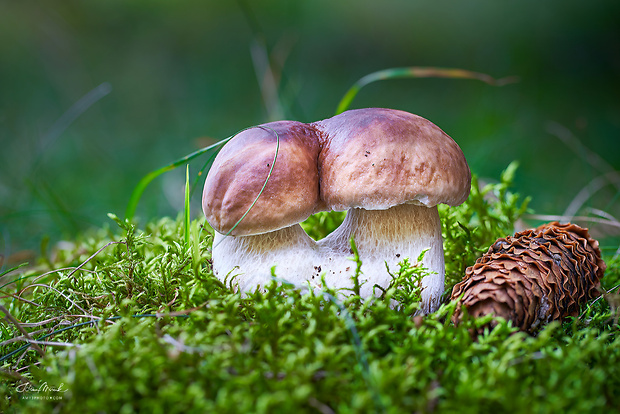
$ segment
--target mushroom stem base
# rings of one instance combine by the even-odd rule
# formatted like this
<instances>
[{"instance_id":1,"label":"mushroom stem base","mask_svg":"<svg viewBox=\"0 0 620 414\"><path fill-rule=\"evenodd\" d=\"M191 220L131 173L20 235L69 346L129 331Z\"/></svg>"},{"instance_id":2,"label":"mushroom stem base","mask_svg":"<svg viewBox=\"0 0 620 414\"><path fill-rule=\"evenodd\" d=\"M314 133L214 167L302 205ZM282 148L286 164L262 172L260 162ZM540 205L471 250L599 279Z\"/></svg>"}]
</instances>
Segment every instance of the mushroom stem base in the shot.
<instances>
[{"instance_id":1,"label":"mushroom stem base","mask_svg":"<svg viewBox=\"0 0 620 414\"><path fill-rule=\"evenodd\" d=\"M215 233L212 256L214 275L227 284L237 285L242 292L252 290L259 286L265 286L273 280L272 270L275 266L275 273L278 278L297 285L303 285L307 279L316 261L317 247L315 241L307 235L299 224L271 232L262 234L246 236L225 236L219 233Z\"/></svg>"},{"instance_id":2,"label":"mushroom stem base","mask_svg":"<svg viewBox=\"0 0 620 414\"><path fill-rule=\"evenodd\" d=\"M324 239L318 242L319 251L326 275L326 281L329 286L335 288L351 288L353 284L351 277L355 274L356 264L350 260L353 254L349 242L353 236L362 263L360 281L361 287L360 294L364 297L373 296L375 284L386 289L393 279L387 269L394 275L399 271L399 263L408 258L411 264L415 264L422 251L428 249L421 263L432 273L422 279L422 312L427 313L435 311L438 307L444 290L445 264L439 215L436 207L428 207L411 204L406 204L383 210L365 210L357 207L350 210L341 226Z\"/></svg>"}]
</instances>

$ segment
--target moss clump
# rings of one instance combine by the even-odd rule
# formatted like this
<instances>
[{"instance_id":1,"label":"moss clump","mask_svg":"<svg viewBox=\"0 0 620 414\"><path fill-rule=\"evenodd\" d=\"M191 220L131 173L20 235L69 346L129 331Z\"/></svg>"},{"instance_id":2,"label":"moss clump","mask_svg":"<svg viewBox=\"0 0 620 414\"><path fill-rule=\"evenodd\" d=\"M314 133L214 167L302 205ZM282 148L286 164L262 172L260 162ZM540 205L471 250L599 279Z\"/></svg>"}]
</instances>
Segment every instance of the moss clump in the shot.
<instances>
[{"instance_id":1,"label":"moss clump","mask_svg":"<svg viewBox=\"0 0 620 414\"><path fill-rule=\"evenodd\" d=\"M119 231L101 229L55 251L45 264L2 278L3 306L32 337L41 340L46 356L24 349L23 335L12 322L2 321L0 355L4 380L0 385L0 410L4 412L175 412L486 412L580 412L605 411L620 405L620 340L613 293L585 308L581 317L561 324L553 322L533 337L519 332L503 321L476 338L471 335L490 320L466 318L458 327L449 322L456 303L445 303L434 315L414 317L417 295L415 283L407 283L401 276L410 275L413 282L424 271L408 265L392 270L395 285L374 301L363 301L354 294L343 301L335 299L335 292L302 295L289 286L273 283L267 290L242 296L217 280L210 271L211 230L200 220L191 223L190 240L185 243L183 218L148 223L143 230L118 219ZM512 172L510 168L498 183L473 192L469 200L459 208L442 209L449 289L463 271L498 237L510 234L526 203L508 190ZM608 290L620 281L620 262L611 259L603 284ZM338 217L315 218L317 235L338 224Z\"/></svg>"}]
</instances>

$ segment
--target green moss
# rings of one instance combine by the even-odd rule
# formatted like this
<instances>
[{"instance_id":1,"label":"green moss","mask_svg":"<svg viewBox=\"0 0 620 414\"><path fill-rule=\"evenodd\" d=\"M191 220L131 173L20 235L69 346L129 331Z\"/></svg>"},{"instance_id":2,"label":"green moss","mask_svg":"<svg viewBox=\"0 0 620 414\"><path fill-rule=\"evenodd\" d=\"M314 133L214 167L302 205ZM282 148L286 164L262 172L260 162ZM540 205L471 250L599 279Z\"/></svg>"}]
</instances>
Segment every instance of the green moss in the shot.
<instances>
[{"instance_id":1,"label":"green moss","mask_svg":"<svg viewBox=\"0 0 620 414\"><path fill-rule=\"evenodd\" d=\"M354 295L341 302L332 293L302 295L288 286L272 284L268 289L242 296L228 289L212 275L209 261L212 230L202 221L192 221L187 244L183 217L148 223L143 230L115 218L120 230L100 229L55 251L37 267L5 275L2 304L34 338L57 343L45 346L46 357L25 349L15 326L4 320L1 326L2 375L7 379L0 384L0 410L4 412L105 412L114 413L235 412L337 412L341 413L400 412L604 412L620 405L620 338L614 310L604 298L589 305L579 319L549 325L534 337L519 333L503 322L475 339L470 333L489 319L467 319L458 327L449 322L455 303L445 303L437 312L426 317L412 317L417 307L417 280L425 270L406 264L399 270L393 268L394 283L378 300L362 301ZM497 237L512 234L515 220L526 210L526 201L508 191L514 170L511 166L498 183L474 191L464 206L442 210L449 288ZM313 219L317 235L325 233L338 224L338 217L325 214ZM611 289L620 279L618 259L610 260L604 286ZM23 388L27 379L35 390ZM51 268L58 271L43 276Z\"/></svg>"}]
</instances>

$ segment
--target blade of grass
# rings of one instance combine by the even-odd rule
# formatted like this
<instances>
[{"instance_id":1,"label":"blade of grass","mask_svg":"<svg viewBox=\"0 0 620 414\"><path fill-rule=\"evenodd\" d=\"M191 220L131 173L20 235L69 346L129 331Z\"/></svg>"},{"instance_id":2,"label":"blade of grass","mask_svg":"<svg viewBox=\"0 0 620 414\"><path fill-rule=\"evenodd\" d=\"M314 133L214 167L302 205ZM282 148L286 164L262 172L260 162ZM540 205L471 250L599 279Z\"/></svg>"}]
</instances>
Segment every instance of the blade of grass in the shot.
<instances>
[{"instance_id":1,"label":"blade of grass","mask_svg":"<svg viewBox=\"0 0 620 414\"><path fill-rule=\"evenodd\" d=\"M617 188L620 184L620 173L617 171L610 171L605 174L596 177L578 192L564 212L563 216L571 217L577 214L577 213L586 202L597 192L610 184L615 185Z\"/></svg>"},{"instance_id":2,"label":"blade of grass","mask_svg":"<svg viewBox=\"0 0 620 414\"><path fill-rule=\"evenodd\" d=\"M271 163L271 167L263 185L261 189L255 199L242 216L232 227L224 236L229 236L232 232L241 222L247 215L256 203L264 191L274 169L278 154L279 150L280 143L279 134L273 129L269 127L263 126L257 126L260 128L268 129L272 131L276 136L276 150L275 150L273 162ZM215 249L220 242L225 239L222 238L218 244L214 245L211 249Z\"/></svg>"},{"instance_id":3,"label":"blade of grass","mask_svg":"<svg viewBox=\"0 0 620 414\"><path fill-rule=\"evenodd\" d=\"M271 128L259 125L246 128L227 138L219 141L213 145L203 148L188 155L168 165L153 171L143 177L133 191L130 198L126 211L126 220L131 220L134 216L137 205L142 195L148 184L163 173L170 171L187 162L213 149L220 147L240 133L246 130L257 127L271 130L276 136L276 150L274 155L274 159L267 177L258 195L248 209L229 231L226 236L230 234L248 214L251 209L256 203L263 192L272 174L279 150L280 141L278 133ZM190 196L186 185L186 198ZM207 163L200 172L200 176L206 168ZM189 229L189 225L185 228Z\"/></svg>"},{"instance_id":4,"label":"blade of grass","mask_svg":"<svg viewBox=\"0 0 620 414\"><path fill-rule=\"evenodd\" d=\"M555 136L559 139L578 156L586 162L595 170L604 175L610 174L610 183L616 186L617 189L620 190L620 181L616 180L611 180L614 176L615 168L602 157L598 154L591 150L586 146L566 127L556 122L549 122L547 125L547 132Z\"/></svg>"},{"instance_id":5,"label":"blade of grass","mask_svg":"<svg viewBox=\"0 0 620 414\"><path fill-rule=\"evenodd\" d=\"M282 102L280 90L283 73L284 62L289 53L281 53L274 57L274 52L269 52L266 39L265 33L256 14L253 9L246 0L238 0L237 2L252 33L252 40L250 46L250 54L261 95L269 120L274 121L284 119L286 111ZM290 41L290 36L283 37Z\"/></svg>"},{"instance_id":6,"label":"blade of grass","mask_svg":"<svg viewBox=\"0 0 620 414\"><path fill-rule=\"evenodd\" d=\"M25 337L31 341L33 341L33 339L30 335L21 325L10 313L4 306L0 305L0 309L6 316L7 320L11 322ZM45 353L39 345L35 343L29 343L28 347L32 346L40 355L40 356L44 357Z\"/></svg>"},{"instance_id":7,"label":"blade of grass","mask_svg":"<svg viewBox=\"0 0 620 414\"><path fill-rule=\"evenodd\" d=\"M24 263L20 264L5 271L0 272L0 278L3 277L9 273L20 268L28 265L28 261ZM0 287L1 288L7 285L6 284Z\"/></svg>"},{"instance_id":8,"label":"blade of grass","mask_svg":"<svg viewBox=\"0 0 620 414\"><path fill-rule=\"evenodd\" d=\"M555 215L533 214L529 214L524 216L524 217L528 219L532 219L542 221L548 221L571 222L571 221L576 222L595 223L602 224L614 227L620 228L620 222L614 221L607 219L595 217L585 216L571 216Z\"/></svg>"},{"instance_id":9,"label":"blade of grass","mask_svg":"<svg viewBox=\"0 0 620 414\"><path fill-rule=\"evenodd\" d=\"M363 379L368 389L371 394L375 409L374 412L385 412L379 391L371 374L367 355L363 347L361 338L358 331L353 318L346 307L334 296L323 289L321 293L337 306L340 311L338 315L344 321L345 325L351 334L351 339ZM362 266L358 256L356 259L359 265ZM354 246L353 237L350 243Z\"/></svg>"},{"instance_id":10,"label":"blade of grass","mask_svg":"<svg viewBox=\"0 0 620 414\"><path fill-rule=\"evenodd\" d=\"M97 323L97 321L93 321L89 321L83 322L66 327L56 330L53 332L42 336L38 339L39 341L51 336L65 331L71 329L86 325L93 324ZM14 355L23 351L30 347L32 345L28 344L0 357L0 363L8 359ZM112 318L108 318L107 320L119 319L121 317L114 317Z\"/></svg>"},{"instance_id":11,"label":"blade of grass","mask_svg":"<svg viewBox=\"0 0 620 414\"><path fill-rule=\"evenodd\" d=\"M43 341L31 340L30 340L26 342L28 342L31 344L41 345L48 346L70 347L76 347L78 348L82 346L78 344L74 344L66 342Z\"/></svg>"},{"instance_id":12,"label":"blade of grass","mask_svg":"<svg viewBox=\"0 0 620 414\"><path fill-rule=\"evenodd\" d=\"M203 175L205 171L209 171L208 170L212 164L217 154L215 151L207 160L200 170L199 171L197 175L197 178L192 186L190 194L190 198L192 197L200 181L199 178Z\"/></svg>"},{"instance_id":13,"label":"blade of grass","mask_svg":"<svg viewBox=\"0 0 620 414\"><path fill-rule=\"evenodd\" d=\"M256 38L250 48L252 60L265 107L269 115L270 120L274 121L284 118L284 113L281 104L278 92L278 79L272 68L270 59L263 38Z\"/></svg>"},{"instance_id":14,"label":"blade of grass","mask_svg":"<svg viewBox=\"0 0 620 414\"><path fill-rule=\"evenodd\" d=\"M156 178L166 172L170 171L203 154L209 151L217 148L223 145L239 133L238 133L217 142L209 146L196 151L182 158L177 160L170 164L156 170L152 171L142 178L131 194L129 202L126 211L125 216L127 220L133 219L137 205L146 187Z\"/></svg>"},{"instance_id":15,"label":"blade of grass","mask_svg":"<svg viewBox=\"0 0 620 414\"><path fill-rule=\"evenodd\" d=\"M180 311L167 313L145 314L136 314L131 316L134 318L156 317L155 318L172 317L187 318L188 314L200 308L201 307L195 307L193 308ZM97 323L102 318L94 317L98 320L92 320L75 324L55 330L36 339L36 341L41 341L49 337L65 331L83 326ZM26 350L32 345L29 343L7 354L0 356L0 363L1 363L18 353ZM114 317L103 318L105 321L112 321L121 319L121 316L112 316ZM26 333L27 337L33 339ZM4 308L0 304L0 309ZM34 346L36 346L35 342Z\"/></svg>"},{"instance_id":16,"label":"blade of grass","mask_svg":"<svg viewBox=\"0 0 620 414\"><path fill-rule=\"evenodd\" d=\"M182 165L212 150L217 150L241 132L258 126L252 126L243 129L230 136L211 145L198 150L179 159L170 164L150 172L141 179L134 189L130 197L130 199L126 209L125 219L129 221L133 219L138 203L147 186L157 177ZM199 172L199 177L203 173L212 158L211 157Z\"/></svg>"},{"instance_id":17,"label":"blade of grass","mask_svg":"<svg viewBox=\"0 0 620 414\"><path fill-rule=\"evenodd\" d=\"M365 86L371 83L382 80L402 78L427 78L431 77L436 78L469 79L479 80L491 85L501 86L518 81L517 77L509 77L496 79L486 74L455 68L419 67L415 67L392 68L386 69L371 73L359 79L344 95L337 107L336 114L342 113L349 108L353 100L359 91Z\"/></svg>"},{"instance_id":18,"label":"blade of grass","mask_svg":"<svg viewBox=\"0 0 620 414\"><path fill-rule=\"evenodd\" d=\"M43 177L39 177L35 179L27 177L24 181L24 185L29 189L31 194L38 198L46 207L46 211L50 213L56 213L50 216L54 218L57 224L60 229L70 229L72 233L77 233L80 227L78 223L78 216L67 206L66 202L62 196L57 194L53 186L49 185Z\"/></svg>"},{"instance_id":19,"label":"blade of grass","mask_svg":"<svg viewBox=\"0 0 620 414\"><path fill-rule=\"evenodd\" d=\"M104 82L87 93L70 107L67 111L64 112L41 138L39 144L35 160L30 169L30 177L34 176L36 171L40 165L42 159L47 152L46 150L60 137L77 118L87 111L90 107L109 94L112 90L110 82Z\"/></svg>"},{"instance_id":20,"label":"blade of grass","mask_svg":"<svg viewBox=\"0 0 620 414\"><path fill-rule=\"evenodd\" d=\"M34 274L32 274L20 277L5 283L4 284L0 286L0 291L5 287L16 282L34 277L38 280L48 275L68 270L78 270L74 267L69 267L65 268L61 268L52 270L44 273L40 275ZM25 263L17 267L21 267L23 266L28 264L26 263ZM7 273L14 269L10 269L10 270L5 273Z\"/></svg>"},{"instance_id":21,"label":"blade of grass","mask_svg":"<svg viewBox=\"0 0 620 414\"><path fill-rule=\"evenodd\" d=\"M90 314L84 309L66 295L54 287L49 285L37 283L33 283L21 289L17 294L21 296L27 289L31 289L36 287L40 287L52 290L57 293L79 310L83 312L83 314L89 317L95 319L99 318Z\"/></svg>"},{"instance_id":22,"label":"blade of grass","mask_svg":"<svg viewBox=\"0 0 620 414\"><path fill-rule=\"evenodd\" d=\"M187 164L186 171L185 193L184 214L184 235L186 248L189 249L190 247L190 197L189 174L189 164Z\"/></svg>"},{"instance_id":23,"label":"blade of grass","mask_svg":"<svg viewBox=\"0 0 620 414\"><path fill-rule=\"evenodd\" d=\"M21 375L16 371L9 370L2 368L0 368L0 373L6 377L8 377L13 378L17 380L22 381L22 383L26 383L32 385L32 382L27 378Z\"/></svg>"}]
</instances>

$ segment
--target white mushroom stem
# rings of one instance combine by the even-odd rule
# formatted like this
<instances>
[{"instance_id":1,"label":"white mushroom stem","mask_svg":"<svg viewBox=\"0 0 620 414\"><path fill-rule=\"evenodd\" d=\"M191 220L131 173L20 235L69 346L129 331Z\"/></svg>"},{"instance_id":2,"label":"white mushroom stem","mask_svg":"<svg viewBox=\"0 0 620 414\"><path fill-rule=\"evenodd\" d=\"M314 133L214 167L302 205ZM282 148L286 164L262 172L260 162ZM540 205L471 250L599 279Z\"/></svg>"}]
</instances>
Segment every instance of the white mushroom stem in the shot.
<instances>
[{"instance_id":1,"label":"white mushroom stem","mask_svg":"<svg viewBox=\"0 0 620 414\"><path fill-rule=\"evenodd\" d=\"M330 287L339 288L354 286L351 277L355 274L356 265L351 259L353 255L349 240L353 236L362 263L360 280L361 288L360 293L362 297L371 297L374 285L378 285L386 289L392 279L386 268L386 262L392 274L396 274L399 269L398 263L409 257L409 263L414 264L422 251L428 249L421 264L432 273L422 279L422 311L426 313L435 311L438 307L444 290L445 268L440 219L436 207L428 207L411 204L404 204L384 210L368 210L357 208L349 210L343 223L326 238L318 242L320 253L326 274L326 282Z\"/></svg>"},{"instance_id":2,"label":"white mushroom stem","mask_svg":"<svg viewBox=\"0 0 620 414\"><path fill-rule=\"evenodd\" d=\"M233 286L237 285L242 292L254 290L258 286L266 286L273 280L272 269L275 265L275 273L277 278L302 286L310 279L317 259L317 246L315 241L309 237L299 224L267 233L247 236L226 236L216 232L214 238L212 255L214 275L228 285L233 277Z\"/></svg>"}]
</instances>

